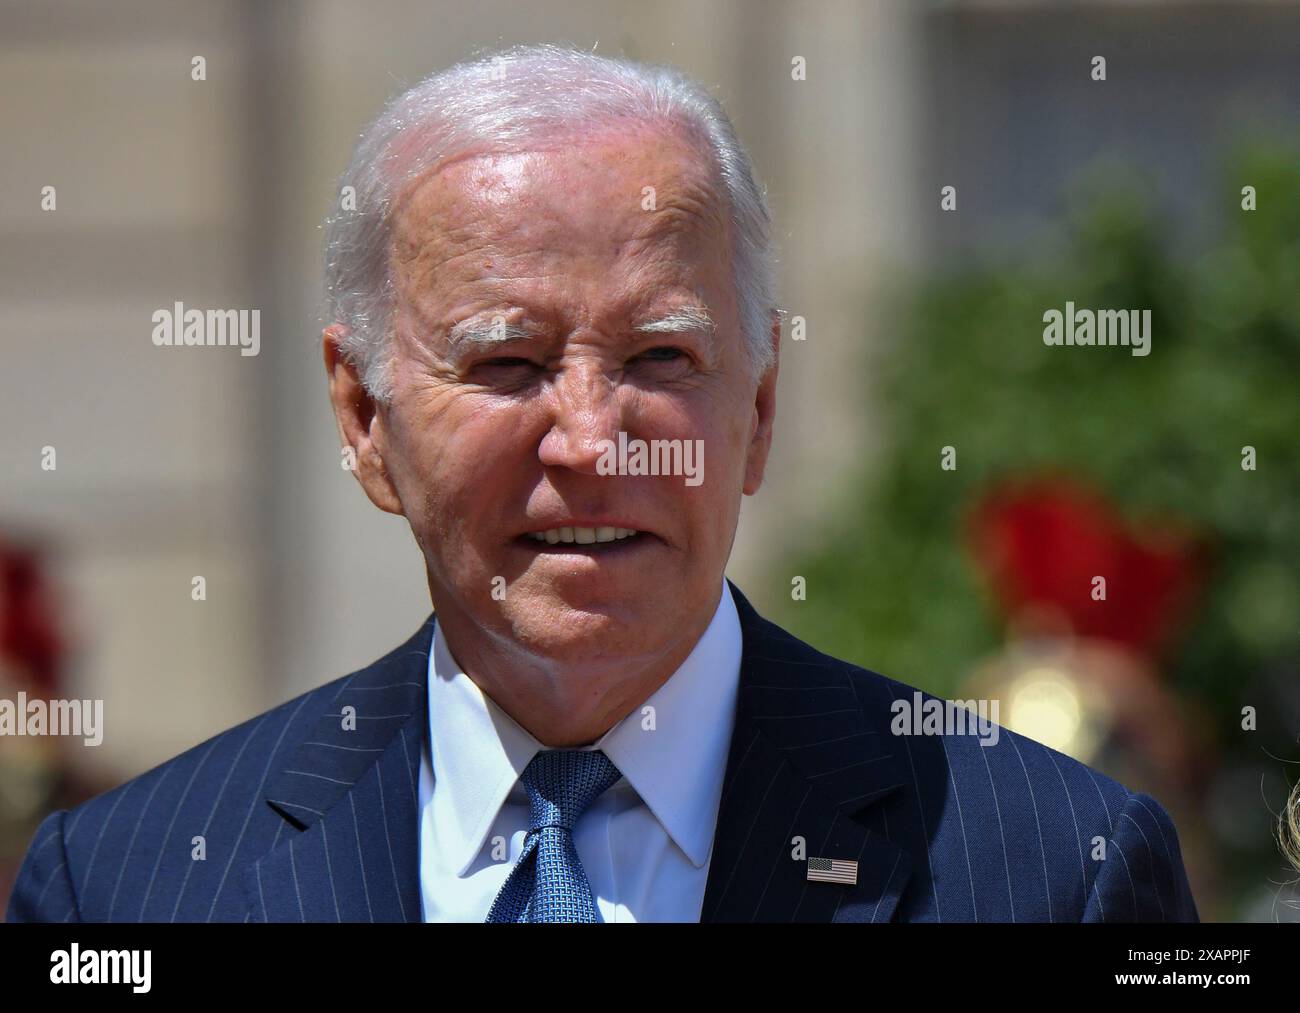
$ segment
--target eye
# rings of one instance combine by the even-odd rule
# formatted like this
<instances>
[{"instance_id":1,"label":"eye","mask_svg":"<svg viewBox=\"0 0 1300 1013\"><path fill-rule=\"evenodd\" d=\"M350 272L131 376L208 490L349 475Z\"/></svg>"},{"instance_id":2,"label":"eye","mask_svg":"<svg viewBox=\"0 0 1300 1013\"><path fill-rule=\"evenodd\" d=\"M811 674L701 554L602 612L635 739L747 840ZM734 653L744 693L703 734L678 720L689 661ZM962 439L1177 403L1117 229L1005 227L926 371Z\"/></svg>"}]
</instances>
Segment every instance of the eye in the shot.
<instances>
[{"instance_id":1,"label":"eye","mask_svg":"<svg viewBox=\"0 0 1300 1013\"><path fill-rule=\"evenodd\" d=\"M470 377L485 385L495 387L513 387L532 382L540 365L526 358L501 356L480 361L472 367Z\"/></svg>"},{"instance_id":2,"label":"eye","mask_svg":"<svg viewBox=\"0 0 1300 1013\"><path fill-rule=\"evenodd\" d=\"M657 346L642 353L638 358L650 359L652 361L661 361L666 362L673 361L677 358L686 357L687 353L682 349L670 346Z\"/></svg>"}]
</instances>

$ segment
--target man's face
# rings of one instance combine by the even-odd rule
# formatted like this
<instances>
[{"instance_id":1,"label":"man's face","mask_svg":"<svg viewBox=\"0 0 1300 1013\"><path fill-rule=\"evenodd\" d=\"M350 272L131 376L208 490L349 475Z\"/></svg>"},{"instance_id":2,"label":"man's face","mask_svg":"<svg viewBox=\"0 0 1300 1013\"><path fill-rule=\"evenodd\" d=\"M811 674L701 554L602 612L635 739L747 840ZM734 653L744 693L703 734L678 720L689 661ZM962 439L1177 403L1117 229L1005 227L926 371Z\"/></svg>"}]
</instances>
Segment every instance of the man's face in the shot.
<instances>
[{"instance_id":1,"label":"man's face","mask_svg":"<svg viewBox=\"0 0 1300 1013\"><path fill-rule=\"evenodd\" d=\"M390 266L396 294L394 396L369 427L385 474L361 478L373 500L390 510L394 496L424 553L435 609L444 620L555 661L649 657L712 614L732 544L742 495L758 490L769 445L775 370L760 385L751 376L739 328L724 204L699 153L669 133L643 131L602 134L546 151L460 159L409 187L396 214ZM703 441L703 482L689 485L685 475L600 474L601 440L618 442L621 431L628 440ZM632 529L635 537L584 544L553 543L529 535L569 527ZM681 319L692 311L711 317L713 331Z\"/></svg>"}]
</instances>

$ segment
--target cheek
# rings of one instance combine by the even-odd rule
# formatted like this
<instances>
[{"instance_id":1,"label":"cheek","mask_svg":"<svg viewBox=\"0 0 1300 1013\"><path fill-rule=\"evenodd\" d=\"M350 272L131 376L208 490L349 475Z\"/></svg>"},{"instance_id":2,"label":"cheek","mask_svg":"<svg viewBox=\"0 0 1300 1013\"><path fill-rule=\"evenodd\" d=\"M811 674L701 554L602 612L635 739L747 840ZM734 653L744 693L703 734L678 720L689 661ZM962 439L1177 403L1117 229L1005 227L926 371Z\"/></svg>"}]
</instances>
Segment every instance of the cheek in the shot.
<instances>
[{"instance_id":1,"label":"cheek","mask_svg":"<svg viewBox=\"0 0 1300 1013\"><path fill-rule=\"evenodd\" d=\"M411 470L407 478L422 505L423 522L431 537L454 541L464 548L483 542L482 532L496 532L509 508L522 504L519 488L529 453L529 414L523 405L488 404L484 400L467 395L442 398L437 409L415 420L409 440Z\"/></svg>"},{"instance_id":2,"label":"cheek","mask_svg":"<svg viewBox=\"0 0 1300 1013\"><path fill-rule=\"evenodd\" d=\"M430 535L432 522L440 516L445 516L445 506L452 491L458 488L463 479L461 474L463 457L455 442L456 428L444 429L442 422L444 414L429 410L427 405L415 404L402 414L400 427L394 428L385 457L385 464L404 504L415 507L422 528Z\"/></svg>"},{"instance_id":3,"label":"cheek","mask_svg":"<svg viewBox=\"0 0 1300 1013\"><path fill-rule=\"evenodd\" d=\"M709 414L701 420L701 435L705 438L706 474L727 481L745 466L750 434L753 427L753 411L729 392L719 392L709 402Z\"/></svg>"},{"instance_id":4,"label":"cheek","mask_svg":"<svg viewBox=\"0 0 1300 1013\"><path fill-rule=\"evenodd\" d=\"M412 384L402 392L405 399L400 436L408 458L427 479L437 474L450 473L478 449L476 445L488 442L494 427L501 427L493 405L460 390L445 381L426 380L422 383Z\"/></svg>"}]
</instances>

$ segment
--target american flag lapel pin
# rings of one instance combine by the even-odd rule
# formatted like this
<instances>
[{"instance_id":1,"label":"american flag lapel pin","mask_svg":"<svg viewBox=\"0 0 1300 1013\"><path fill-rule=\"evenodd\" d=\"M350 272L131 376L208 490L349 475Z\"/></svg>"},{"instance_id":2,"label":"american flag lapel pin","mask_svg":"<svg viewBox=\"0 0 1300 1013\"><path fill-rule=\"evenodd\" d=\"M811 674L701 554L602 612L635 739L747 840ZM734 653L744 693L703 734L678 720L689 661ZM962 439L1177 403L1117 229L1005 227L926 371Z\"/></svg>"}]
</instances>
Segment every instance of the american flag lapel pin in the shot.
<instances>
[{"instance_id":1,"label":"american flag lapel pin","mask_svg":"<svg viewBox=\"0 0 1300 1013\"><path fill-rule=\"evenodd\" d=\"M812 881L837 883L851 885L857 885L857 862L852 860L817 858L809 857L807 861L807 880Z\"/></svg>"}]
</instances>

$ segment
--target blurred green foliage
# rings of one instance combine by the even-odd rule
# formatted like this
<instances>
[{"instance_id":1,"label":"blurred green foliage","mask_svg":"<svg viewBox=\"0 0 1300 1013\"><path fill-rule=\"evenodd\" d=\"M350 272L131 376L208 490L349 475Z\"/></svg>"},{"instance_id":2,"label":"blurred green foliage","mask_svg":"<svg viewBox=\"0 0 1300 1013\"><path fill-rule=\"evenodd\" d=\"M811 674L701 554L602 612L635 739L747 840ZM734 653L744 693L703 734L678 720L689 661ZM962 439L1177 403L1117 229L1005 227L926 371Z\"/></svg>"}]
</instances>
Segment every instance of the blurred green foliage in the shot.
<instances>
[{"instance_id":1,"label":"blurred green foliage","mask_svg":"<svg viewBox=\"0 0 1300 1013\"><path fill-rule=\"evenodd\" d=\"M774 618L821 649L937 693L951 695L975 662L1005 642L1000 619L967 549L963 530L967 512L985 490L1022 477L1063 472L1100 489L1131 519L1170 514L1187 520L1211 545L1211 569L1194 613L1165 664L1166 678L1182 692L1201 696L1225 722L1236 722L1237 695L1247 678L1295 652L1300 642L1300 262L1300 158L1296 152L1256 146L1240 151L1207 201L1221 209L1210 217L1219 224L1206 252L1192 256L1183 249L1179 226L1138 178L1090 180L1071 194L1063 242L1020 264L969 266L927 281L915 291L889 341L857 364L884 427L882 458L849 499L860 506L828 523L818 551L782 564L780 572L808 577L808 602L788 602ZM1048 347L1042 342L1043 313L1068 301L1085 308L1151 309L1151 354L1137 358L1125 347ZM945 444L957 447L957 470L940 470L940 451ZM1242 210L1241 187L1256 187L1258 210ZM1242 447L1257 451L1257 471L1242 470Z\"/></svg>"}]
</instances>

